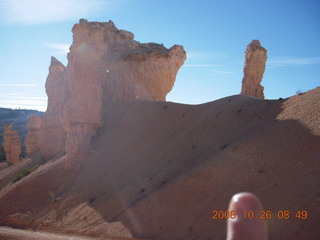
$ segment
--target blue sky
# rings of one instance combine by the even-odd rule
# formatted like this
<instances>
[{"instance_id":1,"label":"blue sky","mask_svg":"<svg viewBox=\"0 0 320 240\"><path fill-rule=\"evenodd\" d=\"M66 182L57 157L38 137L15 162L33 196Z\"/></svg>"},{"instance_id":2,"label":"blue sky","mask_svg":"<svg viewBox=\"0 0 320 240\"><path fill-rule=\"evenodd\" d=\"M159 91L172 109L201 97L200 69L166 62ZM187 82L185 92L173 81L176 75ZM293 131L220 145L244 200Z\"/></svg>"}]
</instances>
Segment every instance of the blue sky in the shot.
<instances>
[{"instance_id":1,"label":"blue sky","mask_svg":"<svg viewBox=\"0 0 320 240\"><path fill-rule=\"evenodd\" d=\"M212 101L226 96L239 94L243 75L244 54L246 46L254 39L258 39L268 52L267 66L262 84L265 88L265 95L267 99L285 98L293 95L299 90L305 91L320 86L320 0L314 0L203 0L164 0L158 1L139 0L0 0L0 107L37 109L45 111L47 100L44 87L51 56L54 56L67 65L66 54L72 41L71 27L83 17L91 21L105 21L112 20L118 28L133 32L137 41L162 43L168 48L175 44L184 45L188 59L180 70L174 87L167 97L168 101L192 104L197 104Z\"/></svg>"}]
</instances>

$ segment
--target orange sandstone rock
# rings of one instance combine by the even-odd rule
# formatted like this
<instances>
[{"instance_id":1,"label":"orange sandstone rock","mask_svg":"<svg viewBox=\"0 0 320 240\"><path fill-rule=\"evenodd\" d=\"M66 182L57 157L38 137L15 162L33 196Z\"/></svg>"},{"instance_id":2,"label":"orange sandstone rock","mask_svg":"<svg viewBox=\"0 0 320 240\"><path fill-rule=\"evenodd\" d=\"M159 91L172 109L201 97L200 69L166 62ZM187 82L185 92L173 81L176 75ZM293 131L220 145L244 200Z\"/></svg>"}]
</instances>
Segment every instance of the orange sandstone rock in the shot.
<instances>
[{"instance_id":1,"label":"orange sandstone rock","mask_svg":"<svg viewBox=\"0 0 320 240\"><path fill-rule=\"evenodd\" d=\"M65 152L66 140L66 133L62 125L61 119L62 117L62 109L65 102L65 93L64 95L65 87L65 67L63 64L53 57L51 59L51 64L49 68L49 73L46 82L46 92L48 96L48 101L47 110L43 118L39 133L39 144L40 150L43 156L48 159L56 155L56 154Z\"/></svg>"},{"instance_id":2,"label":"orange sandstone rock","mask_svg":"<svg viewBox=\"0 0 320 240\"><path fill-rule=\"evenodd\" d=\"M242 82L242 89L240 94L251 96L258 98L264 99L263 86L260 84L262 80L265 69L265 66L267 58L267 50L261 46L259 40L254 40L246 47L245 57L244 76Z\"/></svg>"},{"instance_id":3,"label":"orange sandstone rock","mask_svg":"<svg viewBox=\"0 0 320 240\"><path fill-rule=\"evenodd\" d=\"M182 46L176 45L168 49L162 45L154 43L143 44L135 41L133 34L127 31L117 29L112 21L102 23L98 22L90 22L81 18L79 24L75 24L72 30L73 34L73 43L68 54L68 63L66 67L56 59L52 58L46 85L46 90L48 97L48 107L40 129L40 148L43 156L48 159L58 153L76 154L80 150L84 152L97 128L103 125L103 119L104 104L112 102L130 102L140 99L144 100L165 101L166 96L173 87L177 72L186 59L186 54Z\"/></svg>"},{"instance_id":4,"label":"orange sandstone rock","mask_svg":"<svg viewBox=\"0 0 320 240\"><path fill-rule=\"evenodd\" d=\"M27 152L28 155L32 155L34 153L39 150L39 132L41 125L42 119L41 117L37 115L34 115L30 117L28 121L28 132L26 136L25 143L26 148Z\"/></svg>"},{"instance_id":5,"label":"orange sandstone rock","mask_svg":"<svg viewBox=\"0 0 320 240\"><path fill-rule=\"evenodd\" d=\"M133 34L127 31L117 29L112 21L102 23L98 22L91 22L81 19L79 24L75 24L73 28L73 42L68 55L68 64L65 70L65 93L62 118L63 126L67 133L67 140L66 149L67 153L75 153L79 150L84 150L98 127L103 125L102 115L103 116L104 103L117 102L128 102L140 99L147 100L164 101L167 94L173 87L177 72L186 59L186 54L182 46L176 45L169 49L166 48L162 45L153 43L143 44L133 40L134 38Z\"/></svg>"},{"instance_id":6,"label":"orange sandstone rock","mask_svg":"<svg viewBox=\"0 0 320 240\"><path fill-rule=\"evenodd\" d=\"M19 155L20 157L21 149L21 143L20 138L18 132L12 129L12 125L6 125L8 126L4 126L4 140L3 144L4 150L6 154L6 161L9 163L15 164L20 162Z\"/></svg>"}]
</instances>

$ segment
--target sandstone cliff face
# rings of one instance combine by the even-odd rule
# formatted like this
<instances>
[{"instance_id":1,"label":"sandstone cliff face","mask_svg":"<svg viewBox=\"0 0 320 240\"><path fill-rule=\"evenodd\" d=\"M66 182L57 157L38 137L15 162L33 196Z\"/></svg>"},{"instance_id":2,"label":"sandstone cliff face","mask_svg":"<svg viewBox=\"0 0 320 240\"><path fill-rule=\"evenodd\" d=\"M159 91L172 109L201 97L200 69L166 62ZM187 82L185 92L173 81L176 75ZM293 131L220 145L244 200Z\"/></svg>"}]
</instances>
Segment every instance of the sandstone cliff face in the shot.
<instances>
[{"instance_id":1,"label":"sandstone cliff face","mask_svg":"<svg viewBox=\"0 0 320 240\"><path fill-rule=\"evenodd\" d=\"M41 126L42 118L37 115L34 115L30 117L28 121L28 132L26 136L25 143L27 154L30 156L34 153L39 150L40 146L39 132Z\"/></svg>"},{"instance_id":2,"label":"sandstone cliff face","mask_svg":"<svg viewBox=\"0 0 320 240\"><path fill-rule=\"evenodd\" d=\"M251 96L258 98L264 99L263 86L260 84L262 80L265 69L265 66L267 57L267 53L266 49L261 46L259 40L254 40L246 47L245 57L244 76L242 82L242 89L240 94Z\"/></svg>"},{"instance_id":3,"label":"sandstone cliff face","mask_svg":"<svg viewBox=\"0 0 320 240\"><path fill-rule=\"evenodd\" d=\"M20 138L18 132L12 129L12 125L6 125L8 126L4 126L4 140L3 144L4 150L6 154L6 161L9 163L15 164L20 162L19 157L19 156L21 152L21 143Z\"/></svg>"},{"instance_id":4,"label":"sandstone cliff face","mask_svg":"<svg viewBox=\"0 0 320 240\"><path fill-rule=\"evenodd\" d=\"M46 90L48 97L48 107L40 129L40 148L43 156L48 159L61 151L72 155L80 150L85 150L97 128L103 125L104 104L112 102L130 102L140 99L144 100L165 101L166 95L172 90L177 72L186 59L186 54L182 46L176 45L168 49L162 45L154 43L142 44L134 40L133 34L127 31L117 29L112 21L103 23L97 22L90 22L81 18L79 24L75 24L72 30L73 34L73 43L68 54L68 66L64 66L56 59L52 58L46 85Z\"/></svg>"},{"instance_id":5,"label":"sandstone cliff face","mask_svg":"<svg viewBox=\"0 0 320 240\"><path fill-rule=\"evenodd\" d=\"M66 133L62 125L61 119L62 117L62 110L64 102L65 94L64 96L65 84L65 66L53 57L52 56L51 63L49 69L49 73L46 82L46 92L48 96L48 101L47 110L43 118L41 126L39 132L39 144L40 150L43 156L48 159L54 156L58 153L65 152L66 138Z\"/></svg>"}]
</instances>

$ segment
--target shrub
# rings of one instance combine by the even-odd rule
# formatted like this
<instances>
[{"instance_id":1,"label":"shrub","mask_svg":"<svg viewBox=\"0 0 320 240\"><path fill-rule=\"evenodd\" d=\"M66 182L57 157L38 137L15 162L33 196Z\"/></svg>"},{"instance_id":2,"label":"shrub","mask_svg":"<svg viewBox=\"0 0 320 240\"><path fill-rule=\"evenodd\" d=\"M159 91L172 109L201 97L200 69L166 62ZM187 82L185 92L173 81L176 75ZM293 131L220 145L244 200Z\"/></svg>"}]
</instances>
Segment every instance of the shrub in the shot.
<instances>
[{"instance_id":1,"label":"shrub","mask_svg":"<svg viewBox=\"0 0 320 240\"><path fill-rule=\"evenodd\" d=\"M305 92L302 90L297 90L296 93L297 95L301 95Z\"/></svg>"},{"instance_id":2,"label":"shrub","mask_svg":"<svg viewBox=\"0 0 320 240\"><path fill-rule=\"evenodd\" d=\"M26 176L33 172L38 168L40 167L40 164L38 164L32 167L28 168L27 168L23 170L15 177L14 178L12 181L12 183L14 183L20 180Z\"/></svg>"}]
</instances>

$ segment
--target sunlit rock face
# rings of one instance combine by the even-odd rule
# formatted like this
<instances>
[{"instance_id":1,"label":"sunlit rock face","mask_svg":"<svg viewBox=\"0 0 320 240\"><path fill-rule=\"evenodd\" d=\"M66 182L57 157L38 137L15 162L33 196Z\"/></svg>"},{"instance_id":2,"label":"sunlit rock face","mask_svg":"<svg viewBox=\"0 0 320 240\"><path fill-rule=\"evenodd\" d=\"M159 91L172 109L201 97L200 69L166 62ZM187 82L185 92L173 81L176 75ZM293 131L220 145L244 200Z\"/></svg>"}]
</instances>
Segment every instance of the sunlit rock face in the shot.
<instances>
[{"instance_id":1,"label":"sunlit rock face","mask_svg":"<svg viewBox=\"0 0 320 240\"><path fill-rule=\"evenodd\" d=\"M28 132L26 136L25 143L27 154L30 156L39 150L40 146L39 147L40 142L39 135L40 128L41 126L42 118L37 115L34 115L30 117L28 121Z\"/></svg>"},{"instance_id":2,"label":"sunlit rock face","mask_svg":"<svg viewBox=\"0 0 320 240\"><path fill-rule=\"evenodd\" d=\"M65 151L69 154L73 154L81 150L85 150L97 128L103 125L103 111L105 103L120 102L128 102L139 100L165 101L167 95L171 90L174 84L177 72L186 59L186 54L182 46L175 45L169 49L160 44L152 43L143 44L134 40L134 35L127 31L117 29L112 21L102 23L98 22L90 22L81 18L79 24L75 24L72 30L73 34L73 41L68 54L68 64L65 68L57 59L52 59L46 86L48 97L48 108L42 124L40 134L43 142L41 149L46 158L59 151ZM54 129L58 129L57 134L50 131ZM50 141L49 147L43 143Z\"/></svg>"},{"instance_id":3,"label":"sunlit rock face","mask_svg":"<svg viewBox=\"0 0 320 240\"><path fill-rule=\"evenodd\" d=\"M62 111L65 100L65 67L63 64L53 57L51 59L51 64L49 68L49 73L46 82L46 92L48 97L48 101L47 110L43 118L39 132L39 144L40 150L44 158L49 159L55 156L56 154L65 152L66 140L66 133L62 125Z\"/></svg>"},{"instance_id":4,"label":"sunlit rock face","mask_svg":"<svg viewBox=\"0 0 320 240\"><path fill-rule=\"evenodd\" d=\"M264 99L264 94L263 92L264 88L261 83L265 69L266 62L267 58L267 50L261 46L259 40L253 40L246 48L245 56L244 75L242 82L242 87L241 94L250 96L258 98Z\"/></svg>"},{"instance_id":5,"label":"sunlit rock face","mask_svg":"<svg viewBox=\"0 0 320 240\"><path fill-rule=\"evenodd\" d=\"M20 138L18 132L12 129L12 125L11 125L4 126L4 128L3 138L4 138L3 146L6 156L6 160L8 163L15 164L20 162L20 158L19 157L21 153L21 143Z\"/></svg>"}]
</instances>

